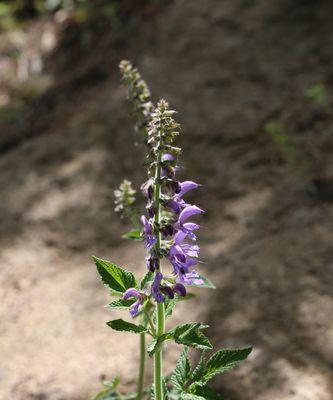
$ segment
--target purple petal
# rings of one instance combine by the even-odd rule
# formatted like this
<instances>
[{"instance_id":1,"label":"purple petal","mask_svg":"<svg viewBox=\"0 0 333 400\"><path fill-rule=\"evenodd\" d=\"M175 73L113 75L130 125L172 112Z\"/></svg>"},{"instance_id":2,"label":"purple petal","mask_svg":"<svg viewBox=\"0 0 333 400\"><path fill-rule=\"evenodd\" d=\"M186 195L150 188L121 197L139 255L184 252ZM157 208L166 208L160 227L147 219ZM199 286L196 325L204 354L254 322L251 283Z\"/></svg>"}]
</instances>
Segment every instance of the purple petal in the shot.
<instances>
[{"instance_id":1,"label":"purple petal","mask_svg":"<svg viewBox=\"0 0 333 400\"><path fill-rule=\"evenodd\" d=\"M140 221L144 229L144 231L146 235L150 233L151 233L151 227L149 222L145 216L143 214L140 218Z\"/></svg>"},{"instance_id":2,"label":"purple petal","mask_svg":"<svg viewBox=\"0 0 333 400\"><path fill-rule=\"evenodd\" d=\"M192 181L185 181L181 183L181 189L179 195L181 197L189 191L195 189L199 186L198 184Z\"/></svg>"},{"instance_id":3,"label":"purple petal","mask_svg":"<svg viewBox=\"0 0 333 400\"><path fill-rule=\"evenodd\" d=\"M163 277L162 273L161 272L157 272L155 275L154 280L152 286L152 294L154 298L157 302L162 302L164 301L164 297L161 292L160 289L160 282L162 281Z\"/></svg>"},{"instance_id":4,"label":"purple petal","mask_svg":"<svg viewBox=\"0 0 333 400\"><path fill-rule=\"evenodd\" d=\"M180 283L176 283L173 287L173 291L183 297L187 296L186 295L186 289L184 285Z\"/></svg>"},{"instance_id":5,"label":"purple petal","mask_svg":"<svg viewBox=\"0 0 333 400\"><path fill-rule=\"evenodd\" d=\"M175 213L178 214L180 213L182 209L179 202L178 202L174 200L171 200L166 204L167 208L168 208Z\"/></svg>"},{"instance_id":6,"label":"purple petal","mask_svg":"<svg viewBox=\"0 0 333 400\"><path fill-rule=\"evenodd\" d=\"M175 298L174 297L174 292L171 287L165 286L167 287L164 287L161 289L163 293L164 293L171 299Z\"/></svg>"},{"instance_id":7,"label":"purple petal","mask_svg":"<svg viewBox=\"0 0 333 400\"><path fill-rule=\"evenodd\" d=\"M179 218L179 223L183 224L187 219L194 215L203 213L204 212L203 210L196 206L189 206L187 207L181 211Z\"/></svg>"},{"instance_id":8,"label":"purple petal","mask_svg":"<svg viewBox=\"0 0 333 400\"><path fill-rule=\"evenodd\" d=\"M184 275L179 277L178 281L186 285L200 285L204 284L204 282L197 273L196 271L192 271L192 272L187 273Z\"/></svg>"},{"instance_id":9,"label":"purple petal","mask_svg":"<svg viewBox=\"0 0 333 400\"><path fill-rule=\"evenodd\" d=\"M129 313L130 311L131 316L134 317L138 314L139 310L139 309L142 304L140 300L137 300L131 307Z\"/></svg>"},{"instance_id":10,"label":"purple petal","mask_svg":"<svg viewBox=\"0 0 333 400\"><path fill-rule=\"evenodd\" d=\"M141 298L141 294L140 293L137 289L133 288L128 288L123 295L123 299L126 300L127 300L132 297L138 298L139 299Z\"/></svg>"},{"instance_id":11,"label":"purple petal","mask_svg":"<svg viewBox=\"0 0 333 400\"><path fill-rule=\"evenodd\" d=\"M173 155L169 153L166 153L162 155L162 162L168 161L172 161L174 160L174 156Z\"/></svg>"},{"instance_id":12,"label":"purple petal","mask_svg":"<svg viewBox=\"0 0 333 400\"><path fill-rule=\"evenodd\" d=\"M183 242L184 238L185 239L187 235L188 234L182 231L178 231L175 235L174 238L174 244L177 245Z\"/></svg>"}]
</instances>

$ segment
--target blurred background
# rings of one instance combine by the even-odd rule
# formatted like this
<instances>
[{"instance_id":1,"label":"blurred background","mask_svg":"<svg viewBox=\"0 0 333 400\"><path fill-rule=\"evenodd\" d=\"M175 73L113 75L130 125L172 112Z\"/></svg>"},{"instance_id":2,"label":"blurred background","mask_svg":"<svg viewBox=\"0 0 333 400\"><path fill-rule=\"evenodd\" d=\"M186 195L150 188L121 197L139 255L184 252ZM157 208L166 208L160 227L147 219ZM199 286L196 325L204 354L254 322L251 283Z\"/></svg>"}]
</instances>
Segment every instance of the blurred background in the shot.
<instances>
[{"instance_id":1,"label":"blurred background","mask_svg":"<svg viewBox=\"0 0 333 400\"><path fill-rule=\"evenodd\" d=\"M178 142L183 149L181 176L201 182L203 187L190 198L206 210L200 239L203 261L202 272L219 287L214 291L200 291L198 298L181 306L175 316L175 321L199 320L212 326L208 334L216 347L254 346L252 356L236 370L213 382L229 400L332 400L333 316L332 287L333 251L333 95L333 2L329 0L167 0L17 0L0 2L0 318L0 398L4 400L81 400L90 398L101 386L100 379L121 375L123 388L133 388L137 365L137 340L129 334L116 334L104 324L115 316L103 307L110 300L89 257L94 254L136 271L145 271L142 243L134 244L119 238L128 228L114 212L113 191L126 176L137 188L145 178L141 164L142 152L126 100L126 91L119 83L118 63L124 58L132 60L150 86L155 101L163 96L177 111L183 130ZM178 347L167 347L167 371L180 353Z\"/></svg>"}]
</instances>

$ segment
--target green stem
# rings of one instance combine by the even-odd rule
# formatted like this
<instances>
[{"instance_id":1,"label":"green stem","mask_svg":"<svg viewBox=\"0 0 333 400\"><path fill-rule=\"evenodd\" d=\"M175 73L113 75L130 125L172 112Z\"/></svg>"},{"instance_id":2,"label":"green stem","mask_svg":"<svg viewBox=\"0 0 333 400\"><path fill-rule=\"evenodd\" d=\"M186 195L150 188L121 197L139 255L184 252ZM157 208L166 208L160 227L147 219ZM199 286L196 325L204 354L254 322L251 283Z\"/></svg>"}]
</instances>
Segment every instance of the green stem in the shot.
<instances>
[{"instance_id":1,"label":"green stem","mask_svg":"<svg viewBox=\"0 0 333 400\"><path fill-rule=\"evenodd\" d=\"M161 162L162 154L161 150L158 154L156 167L155 172L154 195L154 203L156 208L154 220L154 232L156 236L156 243L155 248L158 254L158 264L156 272L161 271L160 261L159 254L161 243L161 234L159 228L160 224L161 210L160 200L161 192L161 186L160 182L161 174ZM154 357L154 386L155 400L164 400L163 389L163 365L162 360L163 356L162 351L162 347L155 352ZM163 335L165 330L165 312L164 303L156 303L156 337Z\"/></svg>"},{"instance_id":2,"label":"green stem","mask_svg":"<svg viewBox=\"0 0 333 400\"><path fill-rule=\"evenodd\" d=\"M145 348L145 333L141 333L140 336L140 362L138 379L137 386L137 400L141 400L142 399L144 383L145 369L145 353L146 349Z\"/></svg>"},{"instance_id":3,"label":"green stem","mask_svg":"<svg viewBox=\"0 0 333 400\"><path fill-rule=\"evenodd\" d=\"M154 355L154 384L155 400L164 400L163 387L163 359L162 348L159 348ZM164 332L165 328L165 314L164 303L157 303L156 308L157 306L157 326L156 333L157 337L161 336Z\"/></svg>"}]
</instances>

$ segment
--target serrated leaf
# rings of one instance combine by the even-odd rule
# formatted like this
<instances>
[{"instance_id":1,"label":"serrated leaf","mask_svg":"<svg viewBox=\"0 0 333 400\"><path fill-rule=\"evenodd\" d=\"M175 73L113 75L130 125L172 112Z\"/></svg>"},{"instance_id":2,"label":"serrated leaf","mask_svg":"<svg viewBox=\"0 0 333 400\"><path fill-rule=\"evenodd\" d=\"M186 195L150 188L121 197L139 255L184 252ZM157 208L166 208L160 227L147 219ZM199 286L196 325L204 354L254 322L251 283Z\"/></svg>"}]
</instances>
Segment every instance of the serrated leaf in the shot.
<instances>
[{"instance_id":1,"label":"serrated leaf","mask_svg":"<svg viewBox=\"0 0 333 400\"><path fill-rule=\"evenodd\" d=\"M194 382L200 380L204 375L206 369L205 356L205 352L203 351L200 358L199 362L195 368L192 373L191 378Z\"/></svg>"},{"instance_id":2,"label":"serrated leaf","mask_svg":"<svg viewBox=\"0 0 333 400\"><path fill-rule=\"evenodd\" d=\"M126 239L130 239L138 241L142 241L144 239L141 234L141 229L133 229L129 231L122 235L122 238Z\"/></svg>"},{"instance_id":3,"label":"serrated leaf","mask_svg":"<svg viewBox=\"0 0 333 400\"><path fill-rule=\"evenodd\" d=\"M139 284L141 291L146 286L148 282L152 281L154 276L154 273L150 271L148 271L144 277L142 279L140 283L140 286Z\"/></svg>"},{"instance_id":4,"label":"serrated leaf","mask_svg":"<svg viewBox=\"0 0 333 400\"><path fill-rule=\"evenodd\" d=\"M116 331L123 331L137 333L143 333L148 331L148 329L142 325L138 325L125 321L121 319L117 319L107 322L108 327L109 326Z\"/></svg>"},{"instance_id":5,"label":"serrated leaf","mask_svg":"<svg viewBox=\"0 0 333 400\"><path fill-rule=\"evenodd\" d=\"M199 275L198 279L202 279L204 282L203 284L199 285L188 285L188 287L206 288L215 289L216 289L216 286L207 278L203 276Z\"/></svg>"},{"instance_id":6,"label":"serrated leaf","mask_svg":"<svg viewBox=\"0 0 333 400\"><path fill-rule=\"evenodd\" d=\"M116 309L122 310L129 309L131 305L136 301L132 299L129 300L119 299L113 301L106 306L107 308Z\"/></svg>"},{"instance_id":7,"label":"serrated leaf","mask_svg":"<svg viewBox=\"0 0 333 400\"><path fill-rule=\"evenodd\" d=\"M204 350L212 349L212 346L208 339L200 330L208 327L198 323L186 323L188 324L183 324L176 327L174 331L173 337L176 343L181 344L195 348L198 348Z\"/></svg>"},{"instance_id":8,"label":"serrated leaf","mask_svg":"<svg viewBox=\"0 0 333 400\"><path fill-rule=\"evenodd\" d=\"M205 399L206 400L224 400L223 395L222 397L219 393L212 389L206 386L200 387L201 386L197 386L195 389L193 394L201 397Z\"/></svg>"},{"instance_id":9,"label":"serrated leaf","mask_svg":"<svg viewBox=\"0 0 333 400\"><path fill-rule=\"evenodd\" d=\"M203 377L197 384L202 386L204 385L217 374L223 373L231 369L246 358L252 350L252 348L246 348L242 349L222 349L215 353L207 362L206 367L206 371Z\"/></svg>"},{"instance_id":10,"label":"serrated leaf","mask_svg":"<svg viewBox=\"0 0 333 400\"><path fill-rule=\"evenodd\" d=\"M105 284L112 290L123 293L128 289L137 286L136 281L134 275L130 272L114 264L102 259L96 258L98 257L93 257L95 264L104 284Z\"/></svg>"},{"instance_id":11,"label":"serrated leaf","mask_svg":"<svg viewBox=\"0 0 333 400\"><path fill-rule=\"evenodd\" d=\"M190 377L191 368L190 366L190 362L188 356L188 347L185 347L180 356L178 360L174 371L170 378L170 379L173 384L175 389L181 392L184 390L187 383Z\"/></svg>"}]
</instances>

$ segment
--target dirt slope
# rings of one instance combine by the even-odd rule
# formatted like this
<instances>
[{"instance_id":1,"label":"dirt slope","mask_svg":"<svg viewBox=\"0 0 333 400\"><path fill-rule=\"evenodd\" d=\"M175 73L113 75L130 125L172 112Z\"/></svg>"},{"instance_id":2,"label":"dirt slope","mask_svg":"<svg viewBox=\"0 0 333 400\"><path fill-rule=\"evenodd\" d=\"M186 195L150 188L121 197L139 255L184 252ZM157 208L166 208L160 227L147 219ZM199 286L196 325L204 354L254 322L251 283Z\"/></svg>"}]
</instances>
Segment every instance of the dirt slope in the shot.
<instances>
[{"instance_id":1,"label":"dirt slope","mask_svg":"<svg viewBox=\"0 0 333 400\"><path fill-rule=\"evenodd\" d=\"M121 375L124 385L132 386L135 369L136 341L129 335L112 333L103 323L111 316L102 306L108 302L107 293L99 281L89 258L94 253L136 270L144 270L141 244L132 246L118 238L124 229L112 209L112 192L124 176L138 184L144 180L139 161L141 150L133 145L132 126L115 66L121 56L134 59L152 88L155 98L164 97L177 109L184 130L179 142L184 149L183 177L195 178L205 186L192 198L208 211L202 223L201 241L207 274L218 286L218 290L202 294L186 312L190 321L196 318L212 325L211 338L217 346L254 345L254 351L248 362L214 383L229 400L330 400L332 395L332 366L333 344L331 275L333 266L332 202L307 195L303 177L278 160L279 156L263 127L271 118L280 119L299 136L332 128L331 113L314 107L304 96L305 89L322 81L331 89L332 5L327 1L276 1L270 2L178 0L173 2L153 18L147 19L124 49L110 50L110 78L93 87L78 89L68 102L62 98L55 108L49 129L26 140L0 156L1 217L0 234L1 289L0 313L2 322L0 326L0 399L28 400L88 399L98 388L100 375ZM331 146L321 153L325 177L332 174ZM167 352L168 363L175 360L179 349L171 347ZM183 309L175 317L180 322Z\"/></svg>"}]
</instances>

